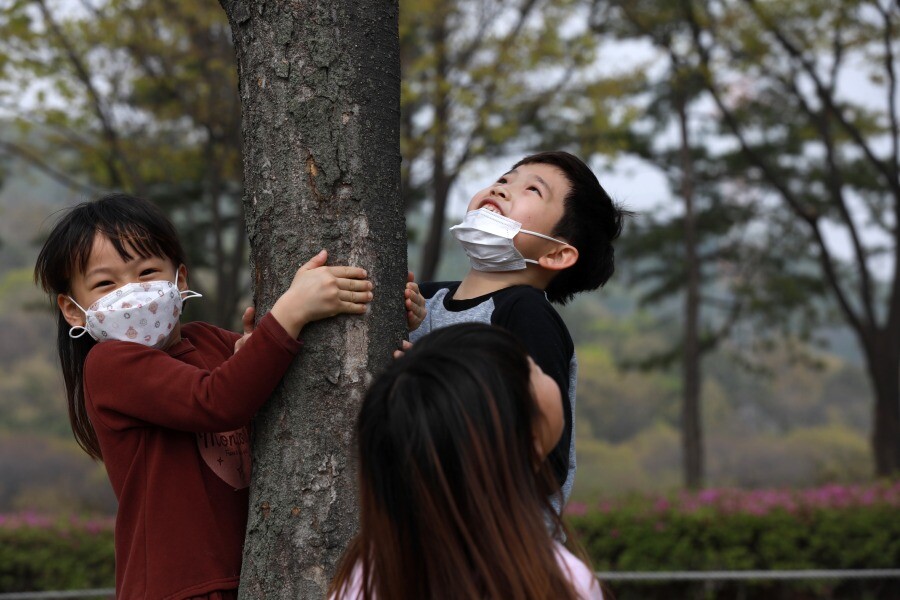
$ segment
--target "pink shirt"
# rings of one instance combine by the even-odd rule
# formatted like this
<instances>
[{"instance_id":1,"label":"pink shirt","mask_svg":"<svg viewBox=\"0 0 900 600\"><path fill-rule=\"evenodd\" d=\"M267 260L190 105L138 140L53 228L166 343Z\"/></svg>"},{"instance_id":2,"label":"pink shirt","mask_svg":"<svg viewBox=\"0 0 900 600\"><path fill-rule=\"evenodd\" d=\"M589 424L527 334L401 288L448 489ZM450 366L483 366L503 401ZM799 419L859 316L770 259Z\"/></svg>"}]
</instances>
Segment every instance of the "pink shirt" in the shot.
<instances>
[{"instance_id":1,"label":"pink shirt","mask_svg":"<svg viewBox=\"0 0 900 600\"><path fill-rule=\"evenodd\" d=\"M591 570L563 546L556 541L556 553L557 561L563 572L571 582L575 590L579 600L603 600L603 595L599 583ZM358 565L353 572L350 584L345 592L339 598L334 595L330 596L329 600L355 600L362 597L361 582L361 570Z\"/></svg>"}]
</instances>

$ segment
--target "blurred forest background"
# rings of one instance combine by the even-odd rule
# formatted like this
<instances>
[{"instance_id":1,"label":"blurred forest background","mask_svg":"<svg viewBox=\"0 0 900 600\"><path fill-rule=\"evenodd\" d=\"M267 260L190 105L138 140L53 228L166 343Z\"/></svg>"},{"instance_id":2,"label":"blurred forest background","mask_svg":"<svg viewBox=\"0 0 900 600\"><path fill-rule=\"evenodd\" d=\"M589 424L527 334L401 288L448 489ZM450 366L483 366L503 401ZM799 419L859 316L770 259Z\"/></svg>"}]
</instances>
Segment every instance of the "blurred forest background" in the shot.
<instances>
[{"instance_id":1,"label":"blurred forest background","mask_svg":"<svg viewBox=\"0 0 900 600\"><path fill-rule=\"evenodd\" d=\"M609 193L638 214L625 227L612 283L560 309L578 346L576 500L689 487L793 487L866 481L900 471L900 280L897 276L900 194L896 73L898 4L884 0L401 0L403 200L408 212L410 265L419 280L460 278L468 267L463 253L442 233L460 217L468 198L528 152L564 148L589 160ZM240 110L230 32L221 7L214 0L0 0L0 478L0 510L113 512L116 507L103 470L77 449L70 432L55 351L56 328L47 301L31 282L34 259L56 211L109 190L126 190L160 202L179 226L191 260L192 286L205 296L189 304L187 317L236 328L250 289L241 207ZM273 64L273 77L291 77L288 66Z\"/></svg>"}]
</instances>

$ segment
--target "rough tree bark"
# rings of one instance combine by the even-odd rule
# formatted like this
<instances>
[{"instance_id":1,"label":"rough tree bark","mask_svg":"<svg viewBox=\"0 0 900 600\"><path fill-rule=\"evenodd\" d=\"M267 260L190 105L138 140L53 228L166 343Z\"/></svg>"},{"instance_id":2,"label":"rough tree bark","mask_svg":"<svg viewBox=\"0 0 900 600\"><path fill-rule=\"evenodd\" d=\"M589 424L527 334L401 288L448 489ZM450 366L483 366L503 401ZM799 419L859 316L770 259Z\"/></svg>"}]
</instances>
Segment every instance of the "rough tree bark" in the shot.
<instances>
[{"instance_id":1,"label":"rough tree bark","mask_svg":"<svg viewBox=\"0 0 900 600\"><path fill-rule=\"evenodd\" d=\"M298 266L324 247L330 252L329 264L343 263L366 268L375 286L375 300L366 316L344 316L309 325L301 333L305 348L254 423L254 468L240 598L322 598L336 562L357 526L355 483L351 455L352 430L361 397L373 372L385 363L406 333L402 293L406 275L406 235L399 190L399 53L397 0L307 0L277 1L220 0L233 30L242 104L245 190L244 203L250 244L255 305L263 315L289 283Z\"/></svg>"}]
</instances>

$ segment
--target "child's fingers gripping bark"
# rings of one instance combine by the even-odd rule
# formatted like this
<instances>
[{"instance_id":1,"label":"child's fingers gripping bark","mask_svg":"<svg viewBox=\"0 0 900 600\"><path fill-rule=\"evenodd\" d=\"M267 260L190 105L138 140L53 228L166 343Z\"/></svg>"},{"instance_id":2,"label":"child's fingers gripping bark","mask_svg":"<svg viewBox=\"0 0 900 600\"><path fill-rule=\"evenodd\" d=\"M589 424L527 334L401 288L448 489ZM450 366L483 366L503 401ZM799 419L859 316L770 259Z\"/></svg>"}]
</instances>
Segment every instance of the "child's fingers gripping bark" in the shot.
<instances>
[{"instance_id":1,"label":"child's fingers gripping bark","mask_svg":"<svg viewBox=\"0 0 900 600\"><path fill-rule=\"evenodd\" d=\"M408 275L408 281L404 292L407 315L407 323L409 331L413 331L419 327L424 320L426 313L426 301L419 289L418 284L414 282L411 271Z\"/></svg>"},{"instance_id":2,"label":"child's fingers gripping bark","mask_svg":"<svg viewBox=\"0 0 900 600\"><path fill-rule=\"evenodd\" d=\"M302 266L298 270L290 287L276 302L272 310L273 315L289 334L296 336L307 323L344 313L358 314L365 311L365 306L371 299L372 284L366 278L368 273L359 267L341 266L324 266L328 254L324 250ZM346 292L354 292L351 297Z\"/></svg>"},{"instance_id":3,"label":"child's fingers gripping bark","mask_svg":"<svg viewBox=\"0 0 900 600\"><path fill-rule=\"evenodd\" d=\"M359 313L365 311L365 305L372 300L372 283L363 278L367 275L363 269L342 266L338 267L320 267L304 273L300 280L299 290L303 298L304 322L309 322L326 318L343 313Z\"/></svg>"},{"instance_id":4,"label":"child's fingers gripping bark","mask_svg":"<svg viewBox=\"0 0 900 600\"><path fill-rule=\"evenodd\" d=\"M367 304L372 301L373 297L372 288L372 283L365 279L355 279L347 277L338 277L337 281L339 289L338 297L341 302L339 313L361 314L365 312ZM343 269L340 273L347 275L349 267L334 267L335 270ZM364 277L366 272L361 269L356 269L361 273L354 273L354 275Z\"/></svg>"},{"instance_id":5,"label":"child's fingers gripping bark","mask_svg":"<svg viewBox=\"0 0 900 600\"><path fill-rule=\"evenodd\" d=\"M393 358L397 359L404 355L406 351L408 351L413 345L412 343L406 340L401 340L401 349L393 351Z\"/></svg>"},{"instance_id":6,"label":"child's fingers gripping bark","mask_svg":"<svg viewBox=\"0 0 900 600\"><path fill-rule=\"evenodd\" d=\"M317 254L305 263L300 266L295 276L294 280L303 272L326 265L328 255L327 250L323 249Z\"/></svg>"}]
</instances>

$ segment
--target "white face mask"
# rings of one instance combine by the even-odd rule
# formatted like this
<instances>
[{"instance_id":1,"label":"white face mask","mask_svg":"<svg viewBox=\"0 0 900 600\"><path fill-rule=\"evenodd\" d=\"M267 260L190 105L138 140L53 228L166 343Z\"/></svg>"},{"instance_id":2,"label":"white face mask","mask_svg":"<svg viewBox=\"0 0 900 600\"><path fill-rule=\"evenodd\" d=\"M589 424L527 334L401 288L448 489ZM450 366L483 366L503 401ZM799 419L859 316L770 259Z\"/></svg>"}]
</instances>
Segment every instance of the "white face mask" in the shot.
<instances>
[{"instance_id":1,"label":"white face mask","mask_svg":"<svg viewBox=\"0 0 900 600\"><path fill-rule=\"evenodd\" d=\"M69 295L69 299L85 313L85 326L73 326L69 332L71 338L80 338L86 331L97 343L112 340L136 342L153 347L161 346L178 322L182 311L183 299L202 296L194 291L178 291L177 282L163 281L154 281L128 284L105 295L85 310Z\"/></svg>"},{"instance_id":2,"label":"white face mask","mask_svg":"<svg viewBox=\"0 0 900 600\"><path fill-rule=\"evenodd\" d=\"M521 223L485 208L467 212L462 223L451 227L450 231L461 244L469 257L472 268L479 271L505 271L526 269L526 263L538 264L536 260L524 258L514 244L514 238L519 232L567 245L566 242L532 231L522 229Z\"/></svg>"}]
</instances>

